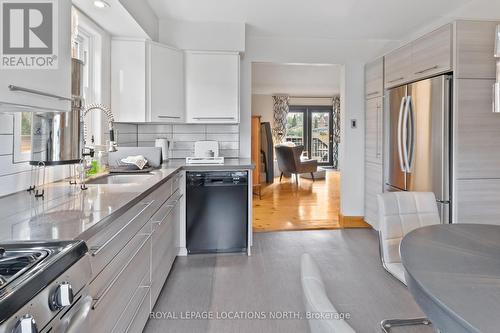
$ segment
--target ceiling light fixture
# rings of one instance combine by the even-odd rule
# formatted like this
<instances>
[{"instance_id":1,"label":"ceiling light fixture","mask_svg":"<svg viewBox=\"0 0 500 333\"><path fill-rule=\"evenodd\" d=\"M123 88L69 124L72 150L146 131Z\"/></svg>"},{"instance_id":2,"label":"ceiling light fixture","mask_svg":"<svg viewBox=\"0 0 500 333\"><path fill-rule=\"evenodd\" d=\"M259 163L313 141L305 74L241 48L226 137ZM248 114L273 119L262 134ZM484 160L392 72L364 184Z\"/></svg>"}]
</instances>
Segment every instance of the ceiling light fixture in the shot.
<instances>
[{"instance_id":1,"label":"ceiling light fixture","mask_svg":"<svg viewBox=\"0 0 500 333\"><path fill-rule=\"evenodd\" d=\"M101 8L110 7L110 4L107 2L103 0L95 0L94 2L94 6L98 8Z\"/></svg>"}]
</instances>

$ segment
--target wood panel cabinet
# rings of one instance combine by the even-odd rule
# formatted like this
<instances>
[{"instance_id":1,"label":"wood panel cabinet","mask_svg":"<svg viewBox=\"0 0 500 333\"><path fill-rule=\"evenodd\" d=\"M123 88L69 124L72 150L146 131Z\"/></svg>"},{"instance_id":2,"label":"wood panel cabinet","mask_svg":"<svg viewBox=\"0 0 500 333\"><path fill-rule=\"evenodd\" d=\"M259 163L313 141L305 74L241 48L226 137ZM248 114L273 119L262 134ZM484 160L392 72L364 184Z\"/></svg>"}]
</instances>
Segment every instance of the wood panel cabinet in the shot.
<instances>
[{"instance_id":1,"label":"wood panel cabinet","mask_svg":"<svg viewBox=\"0 0 500 333\"><path fill-rule=\"evenodd\" d=\"M452 70L452 24L448 24L422 37L411 43L412 53L411 65L413 80L416 80L448 72Z\"/></svg>"},{"instance_id":2,"label":"wood panel cabinet","mask_svg":"<svg viewBox=\"0 0 500 333\"><path fill-rule=\"evenodd\" d=\"M383 58L380 58L368 64L365 67L365 98L370 98L379 97L383 95L383 83L384 69Z\"/></svg>"},{"instance_id":3,"label":"wood panel cabinet","mask_svg":"<svg viewBox=\"0 0 500 333\"><path fill-rule=\"evenodd\" d=\"M240 102L239 98L240 58L238 53L228 52L203 52L194 51L186 53L185 62L186 119L188 123L239 123L239 107Z\"/></svg>"},{"instance_id":4,"label":"wood panel cabinet","mask_svg":"<svg viewBox=\"0 0 500 333\"><path fill-rule=\"evenodd\" d=\"M111 85L111 98L112 108L116 121L123 122L166 122L171 123L184 122L185 118L184 97L184 77L183 52L171 47L149 41L122 39L113 39L112 44Z\"/></svg>"},{"instance_id":5,"label":"wood panel cabinet","mask_svg":"<svg viewBox=\"0 0 500 333\"><path fill-rule=\"evenodd\" d=\"M454 73L455 77L461 79L465 78L476 79L494 79L496 72L496 60L493 56L496 27L500 22L476 21L465 21L461 20L455 22L456 38L456 60Z\"/></svg>"},{"instance_id":6,"label":"wood panel cabinet","mask_svg":"<svg viewBox=\"0 0 500 333\"><path fill-rule=\"evenodd\" d=\"M365 163L365 199L364 209L365 213L364 220L369 224L377 231L379 227L378 224L378 200L377 196L383 192L383 171L382 164L377 164L367 162L369 163Z\"/></svg>"},{"instance_id":7,"label":"wood panel cabinet","mask_svg":"<svg viewBox=\"0 0 500 333\"><path fill-rule=\"evenodd\" d=\"M54 4L57 8L54 13L57 13L58 27L54 44L57 44L57 48L58 52L57 56L58 66L54 69L9 69L0 68L0 102L13 104L21 106L32 106L40 110L46 109L52 111L67 111L71 110L71 101L66 99L71 99L71 1L55 1ZM62 99L37 94L18 91L11 91L8 85L12 85L66 98ZM7 105L0 104L0 111L24 111L25 109Z\"/></svg>"},{"instance_id":8,"label":"wood panel cabinet","mask_svg":"<svg viewBox=\"0 0 500 333\"><path fill-rule=\"evenodd\" d=\"M455 135L454 148L455 175L457 179L484 178L500 178L500 147L498 143L500 142L500 115L496 114L492 112L492 86L495 80L481 80L459 79L455 81L455 125L454 129Z\"/></svg>"},{"instance_id":9,"label":"wood panel cabinet","mask_svg":"<svg viewBox=\"0 0 500 333\"><path fill-rule=\"evenodd\" d=\"M365 161L373 163L382 164L383 136L383 97L378 97L372 99L366 100L365 113Z\"/></svg>"},{"instance_id":10,"label":"wood panel cabinet","mask_svg":"<svg viewBox=\"0 0 500 333\"><path fill-rule=\"evenodd\" d=\"M456 183L456 189L454 199L456 203L454 206L453 219L453 223L469 223L492 224L500 225L500 179L470 179L468 180L458 180Z\"/></svg>"},{"instance_id":11,"label":"wood panel cabinet","mask_svg":"<svg viewBox=\"0 0 500 333\"><path fill-rule=\"evenodd\" d=\"M405 83L411 80L412 76L411 69L411 57L412 47L410 43L388 54L384 57L385 67L385 73L384 84L385 88L389 88L397 86Z\"/></svg>"}]
</instances>

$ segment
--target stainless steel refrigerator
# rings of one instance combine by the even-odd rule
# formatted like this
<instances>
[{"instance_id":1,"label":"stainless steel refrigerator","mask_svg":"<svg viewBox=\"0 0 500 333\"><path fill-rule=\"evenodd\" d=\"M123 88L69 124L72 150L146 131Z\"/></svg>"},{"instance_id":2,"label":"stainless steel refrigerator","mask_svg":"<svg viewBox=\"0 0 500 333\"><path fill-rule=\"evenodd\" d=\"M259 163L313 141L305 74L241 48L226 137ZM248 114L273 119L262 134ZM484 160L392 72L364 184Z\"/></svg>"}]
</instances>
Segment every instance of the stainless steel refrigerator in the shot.
<instances>
[{"instance_id":1,"label":"stainless steel refrigerator","mask_svg":"<svg viewBox=\"0 0 500 333\"><path fill-rule=\"evenodd\" d=\"M450 131L451 111L452 78L449 74L394 88L388 91L387 100L390 120L387 161L388 168L387 172L386 191L426 191L435 193L442 223L450 223L451 219L450 177L451 173L450 165L451 155L451 135Z\"/></svg>"}]
</instances>

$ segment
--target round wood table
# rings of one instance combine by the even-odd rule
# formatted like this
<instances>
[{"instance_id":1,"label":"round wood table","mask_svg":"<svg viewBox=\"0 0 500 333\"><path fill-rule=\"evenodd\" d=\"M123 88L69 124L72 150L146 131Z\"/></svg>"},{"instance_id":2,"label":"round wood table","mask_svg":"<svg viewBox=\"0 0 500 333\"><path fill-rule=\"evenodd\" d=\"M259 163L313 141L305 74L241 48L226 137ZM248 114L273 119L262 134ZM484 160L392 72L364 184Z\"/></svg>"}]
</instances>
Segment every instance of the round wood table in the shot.
<instances>
[{"instance_id":1,"label":"round wood table","mask_svg":"<svg viewBox=\"0 0 500 333\"><path fill-rule=\"evenodd\" d=\"M443 333L482 332L486 333L495 332L500 332L500 226L476 224L448 224L430 226L417 229L409 233L402 241L400 249L402 261L405 268L405 275L409 290L417 302L436 328Z\"/></svg>"}]
</instances>

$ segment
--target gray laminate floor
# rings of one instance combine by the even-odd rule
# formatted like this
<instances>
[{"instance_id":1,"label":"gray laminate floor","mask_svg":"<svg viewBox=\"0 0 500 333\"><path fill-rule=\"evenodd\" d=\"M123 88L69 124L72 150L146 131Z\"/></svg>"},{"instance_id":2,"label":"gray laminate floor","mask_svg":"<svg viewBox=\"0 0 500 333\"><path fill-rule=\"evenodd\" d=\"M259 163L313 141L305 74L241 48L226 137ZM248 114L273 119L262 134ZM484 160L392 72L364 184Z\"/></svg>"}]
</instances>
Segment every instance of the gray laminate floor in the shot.
<instances>
[{"instance_id":1,"label":"gray laminate floor","mask_svg":"<svg viewBox=\"0 0 500 333\"><path fill-rule=\"evenodd\" d=\"M162 314L160 319L150 319L145 329L145 333L162 332L179 332L188 333L209 332L213 333L232 332L308 332L307 322L299 319L252 320L248 319L185 319L188 312L207 312L212 315L221 317L242 311L244 315L262 315L255 312L265 312L266 317L273 313L280 315L304 311L303 307L299 275L301 253L308 252L315 258L321 268L329 296L338 311L351 313L349 322L357 332L380 332L378 324L383 318L409 318L423 315L405 287L385 272L379 263L377 236L373 230L361 229L344 230L262 233L254 235L253 255L249 257L242 255L201 255L177 258L172 271L154 309ZM392 332L431 332L428 328L394 329Z\"/></svg>"}]
</instances>

